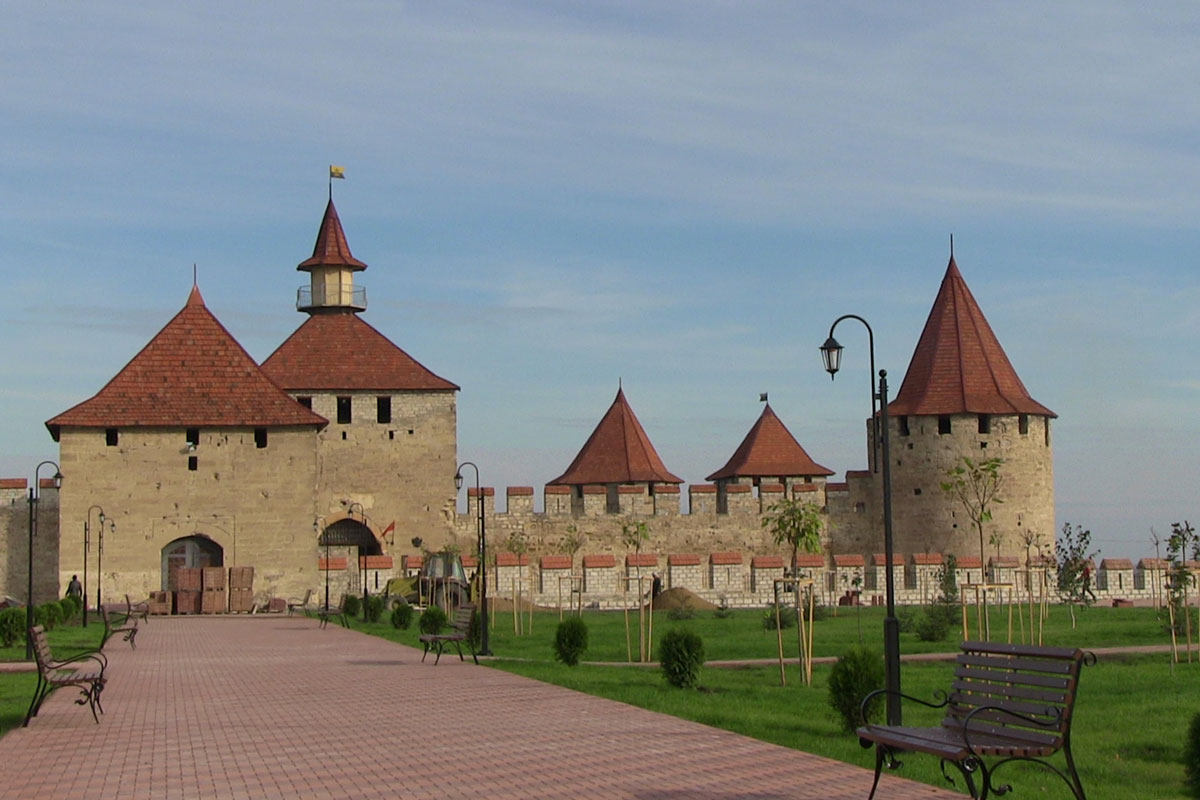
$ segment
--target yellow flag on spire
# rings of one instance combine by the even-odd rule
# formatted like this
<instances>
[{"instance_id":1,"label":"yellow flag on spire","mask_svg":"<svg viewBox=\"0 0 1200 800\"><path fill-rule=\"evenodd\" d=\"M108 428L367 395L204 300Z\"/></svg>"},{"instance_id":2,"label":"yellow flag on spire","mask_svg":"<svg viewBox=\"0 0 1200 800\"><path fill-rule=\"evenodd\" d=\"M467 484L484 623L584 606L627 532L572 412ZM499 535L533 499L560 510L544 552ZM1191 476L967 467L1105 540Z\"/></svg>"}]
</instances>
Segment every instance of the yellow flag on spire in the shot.
<instances>
[{"instance_id":1,"label":"yellow flag on spire","mask_svg":"<svg viewBox=\"0 0 1200 800\"><path fill-rule=\"evenodd\" d=\"M330 165L329 170L329 175L330 179L345 179L344 168L340 166Z\"/></svg>"}]
</instances>

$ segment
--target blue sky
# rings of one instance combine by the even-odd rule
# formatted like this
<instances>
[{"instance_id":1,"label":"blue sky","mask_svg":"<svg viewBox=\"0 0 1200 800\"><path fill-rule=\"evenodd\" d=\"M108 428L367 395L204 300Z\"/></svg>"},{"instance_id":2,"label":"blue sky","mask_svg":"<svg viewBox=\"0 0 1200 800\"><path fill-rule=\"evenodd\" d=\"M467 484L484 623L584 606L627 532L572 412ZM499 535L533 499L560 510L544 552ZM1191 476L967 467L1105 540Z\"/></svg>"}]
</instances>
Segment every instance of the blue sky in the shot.
<instances>
[{"instance_id":1,"label":"blue sky","mask_svg":"<svg viewBox=\"0 0 1200 800\"><path fill-rule=\"evenodd\" d=\"M1103 555L1146 555L1150 533L1196 513L1200 230L1200 92L1200 12L1191 3L1140 5L1098 1L1083 3L386 3L26 4L8 11L0 88L0 247L6 286L1 294L0 475L21 477L58 451L41 423L94 393L185 303L195 262L206 303L255 358L264 359L302 320L293 305L325 201L327 164L346 166L334 195L355 256L367 262L368 321L436 372L460 384L459 456L479 462L488 485L540 485L563 471L614 396L618 379L669 469L694 482L722 465L757 416L761 391L816 460L839 472L865 466L866 336L846 328L846 370L831 384L816 353L837 314L860 313L875 327L878 364L899 384L945 268L951 232L959 266L1031 394L1055 411L1057 517L1090 527Z\"/></svg>"}]
</instances>

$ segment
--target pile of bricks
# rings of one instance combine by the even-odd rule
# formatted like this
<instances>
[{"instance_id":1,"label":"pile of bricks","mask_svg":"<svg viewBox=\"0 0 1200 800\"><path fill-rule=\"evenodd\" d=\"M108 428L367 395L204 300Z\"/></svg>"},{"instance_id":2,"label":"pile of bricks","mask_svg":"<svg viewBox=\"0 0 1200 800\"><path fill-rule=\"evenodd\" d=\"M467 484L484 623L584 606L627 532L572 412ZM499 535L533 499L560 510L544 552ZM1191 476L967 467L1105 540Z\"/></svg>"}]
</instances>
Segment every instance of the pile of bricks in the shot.
<instances>
[{"instance_id":1,"label":"pile of bricks","mask_svg":"<svg viewBox=\"0 0 1200 800\"><path fill-rule=\"evenodd\" d=\"M179 568L171 573L174 585L170 587L175 596L175 614L196 614L201 612L201 568Z\"/></svg>"},{"instance_id":2,"label":"pile of bricks","mask_svg":"<svg viewBox=\"0 0 1200 800\"><path fill-rule=\"evenodd\" d=\"M202 588L201 613L208 614L224 613L227 609L226 590L226 570L222 567L206 567L201 569L202 575Z\"/></svg>"},{"instance_id":3,"label":"pile of bricks","mask_svg":"<svg viewBox=\"0 0 1200 800\"><path fill-rule=\"evenodd\" d=\"M247 613L253 611L253 589L254 567L229 567L229 612L234 613Z\"/></svg>"}]
</instances>

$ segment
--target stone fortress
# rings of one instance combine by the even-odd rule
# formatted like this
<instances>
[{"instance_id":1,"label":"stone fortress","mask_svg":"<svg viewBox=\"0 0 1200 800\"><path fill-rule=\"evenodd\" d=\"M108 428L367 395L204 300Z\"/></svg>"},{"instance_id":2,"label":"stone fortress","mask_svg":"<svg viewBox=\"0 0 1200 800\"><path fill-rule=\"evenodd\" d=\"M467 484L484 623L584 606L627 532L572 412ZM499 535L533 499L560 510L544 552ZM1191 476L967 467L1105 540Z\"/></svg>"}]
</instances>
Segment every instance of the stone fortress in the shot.
<instances>
[{"instance_id":1,"label":"stone fortress","mask_svg":"<svg viewBox=\"0 0 1200 800\"><path fill-rule=\"evenodd\" d=\"M688 489L688 512L682 513L681 479L665 467L622 390L565 472L542 488L543 511L535 511L533 486L507 487L505 511L497 511L493 488L469 489L466 514L456 513L456 385L429 370L363 320L367 293L354 277L368 267L352 254L331 198L310 257L297 266L309 281L297 291L296 308L308 317L260 366L210 312L195 285L182 308L96 395L46 421L58 445L62 487L43 479L33 557L35 603L58 595L89 558L88 597L114 601L177 589L181 567L253 567L255 597L290 597L332 584L334 594L381 590L389 578L419 570L424 550L458 547L468 571L477 570L476 527L481 502L488 532L490 593L502 597L517 588L548 606L574 584L591 606L622 606L638 585L625 578L660 573L665 587L680 586L731 605L763 605L785 571L812 578L823 603L857 586L872 598L883 590L882 491L871 419L867 421L868 465L835 483L832 471L813 461L768 404L725 465ZM944 553L956 555L961 581L1013 581L1029 559L1022 532L1034 531L1052 552L1054 511L1051 411L1030 397L951 258L899 392L889 405L897 582L902 603L931 600ZM1004 459L1005 488L989 532L999 535L998 553L983 565L971 523L939 484L962 457ZM826 510L827 527L822 555L803 555L791 566L761 525L764 512L784 496L812 502ZM24 599L29 559L26 479L0 479L1 593ZM1162 582L1162 563L1106 559L1097 572L1099 591L1122 597L1149 597ZM651 535L640 553L626 552L621 527L643 521Z\"/></svg>"}]
</instances>

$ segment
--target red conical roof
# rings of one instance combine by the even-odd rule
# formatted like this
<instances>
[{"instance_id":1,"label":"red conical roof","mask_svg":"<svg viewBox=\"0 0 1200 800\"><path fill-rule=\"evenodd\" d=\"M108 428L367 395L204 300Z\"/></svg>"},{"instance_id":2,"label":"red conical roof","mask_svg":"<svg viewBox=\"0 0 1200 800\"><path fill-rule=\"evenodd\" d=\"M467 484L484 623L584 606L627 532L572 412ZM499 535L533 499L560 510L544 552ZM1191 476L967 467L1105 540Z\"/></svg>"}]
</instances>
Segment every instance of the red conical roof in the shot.
<instances>
[{"instance_id":1,"label":"red conical roof","mask_svg":"<svg viewBox=\"0 0 1200 800\"><path fill-rule=\"evenodd\" d=\"M310 317L262 363L262 370L271 380L288 390L459 390L458 386L434 374L355 314L318 315Z\"/></svg>"},{"instance_id":2,"label":"red conical roof","mask_svg":"<svg viewBox=\"0 0 1200 800\"><path fill-rule=\"evenodd\" d=\"M365 270L367 265L353 257L332 199L328 202L315 244L312 257L300 263L296 269L300 271L309 271L316 266L335 266L348 267L356 271Z\"/></svg>"},{"instance_id":3,"label":"red conical roof","mask_svg":"<svg viewBox=\"0 0 1200 800\"><path fill-rule=\"evenodd\" d=\"M682 480L667 470L623 394L623 390L619 389L616 398L566 472L548 483L551 485L581 485L619 483L650 482L679 484Z\"/></svg>"},{"instance_id":4,"label":"red conical roof","mask_svg":"<svg viewBox=\"0 0 1200 800\"><path fill-rule=\"evenodd\" d=\"M710 481L742 477L771 477L826 476L834 474L831 470L815 463L773 411L768 404L729 461L719 470L705 478Z\"/></svg>"},{"instance_id":5,"label":"red conical roof","mask_svg":"<svg viewBox=\"0 0 1200 800\"><path fill-rule=\"evenodd\" d=\"M45 422L56 441L61 427L257 427L325 425L328 421L295 402L270 380L206 307L197 287L193 286L185 305L133 359L93 397Z\"/></svg>"},{"instance_id":6,"label":"red conical roof","mask_svg":"<svg viewBox=\"0 0 1200 800\"><path fill-rule=\"evenodd\" d=\"M967 286L952 255L946 273L896 399L889 404L890 415L935 415L964 413L1056 415L1029 395Z\"/></svg>"}]
</instances>

